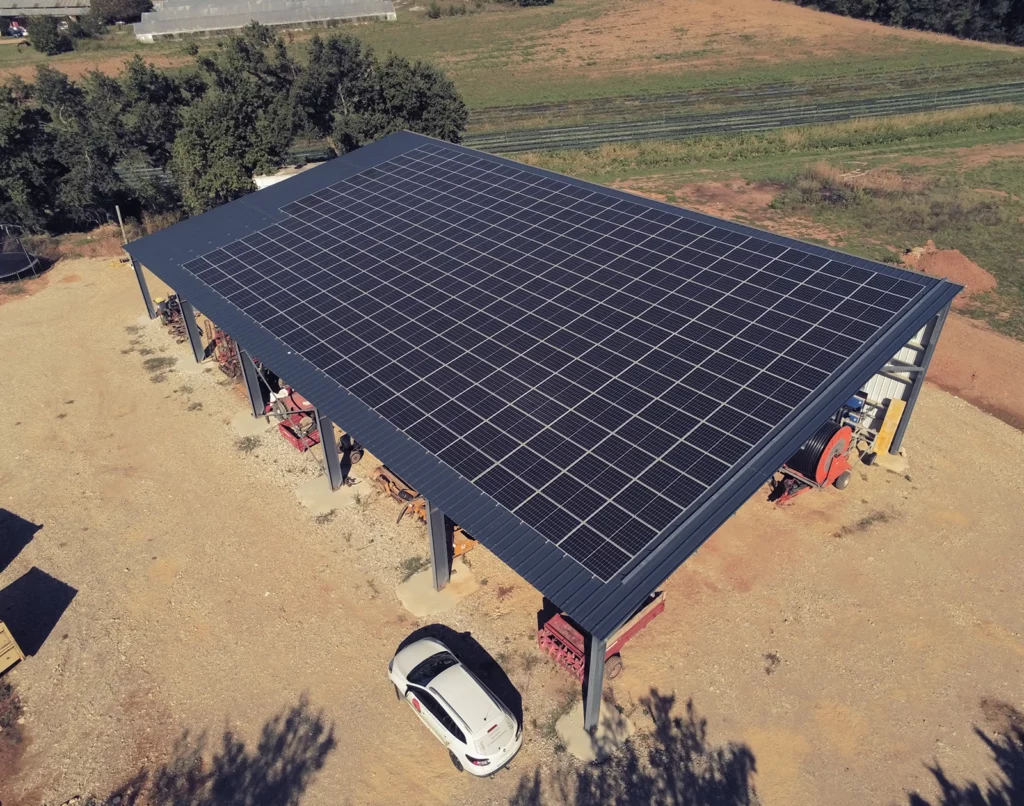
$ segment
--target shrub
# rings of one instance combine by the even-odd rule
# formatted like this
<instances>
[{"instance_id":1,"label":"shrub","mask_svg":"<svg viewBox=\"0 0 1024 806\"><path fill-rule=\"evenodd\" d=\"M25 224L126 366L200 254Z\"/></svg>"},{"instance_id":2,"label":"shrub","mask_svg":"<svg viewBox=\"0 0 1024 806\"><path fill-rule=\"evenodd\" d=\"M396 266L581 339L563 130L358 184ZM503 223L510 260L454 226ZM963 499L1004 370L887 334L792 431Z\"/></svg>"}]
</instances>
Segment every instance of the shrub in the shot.
<instances>
[{"instance_id":1,"label":"shrub","mask_svg":"<svg viewBox=\"0 0 1024 806\"><path fill-rule=\"evenodd\" d=\"M91 12L76 19L69 20L68 25L68 33L74 39L82 39L98 37L105 31L105 24L103 20L94 13Z\"/></svg>"},{"instance_id":2,"label":"shrub","mask_svg":"<svg viewBox=\"0 0 1024 806\"><path fill-rule=\"evenodd\" d=\"M427 16L431 19L439 19L442 15L442 9L437 0L432 0L427 9Z\"/></svg>"},{"instance_id":3,"label":"shrub","mask_svg":"<svg viewBox=\"0 0 1024 806\"><path fill-rule=\"evenodd\" d=\"M71 50L73 46L70 37L59 29L59 21L57 17L51 16L28 17L27 26L29 41L33 48L47 55L54 55Z\"/></svg>"},{"instance_id":4,"label":"shrub","mask_svg":"<svg viewBox=\"0 0 1024 806\"><path fill-rule=\"evenodd\" d=\"M448 6L447 12L448 16L459 16L467 14L467 9L465 5L457 4L453 3Z\"/></svg>"}]
</instances>

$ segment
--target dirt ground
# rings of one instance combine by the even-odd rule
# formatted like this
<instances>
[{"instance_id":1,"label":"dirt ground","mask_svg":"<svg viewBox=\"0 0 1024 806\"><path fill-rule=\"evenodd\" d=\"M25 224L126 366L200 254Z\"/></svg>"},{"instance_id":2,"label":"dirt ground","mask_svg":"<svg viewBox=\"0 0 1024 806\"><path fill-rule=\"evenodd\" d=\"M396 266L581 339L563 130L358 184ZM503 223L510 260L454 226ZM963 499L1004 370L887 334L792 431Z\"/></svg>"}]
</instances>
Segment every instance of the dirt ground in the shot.
<instances>
[{"instance_id":1,"label":"dirt ground","mask_svg":"<svg viewBox=\"0 0 1024 806\"><path fill-rule=\"evenodd\" d=\"M141 321L142 304L129 269L108 259L64 260L33 291L8 297L0 312L6 386L18 400L0 426L0 506L30 525L9 529L0 566L0 613L16 593L31 616L33 655L9 674L26 708L15 775L0 781L3 805L59 804L75 795L122 796L130 804L145 781L160 783L159 803L254 803L344 804L562 803L557 786L597 781L559 750L550 727L575 690L567 677L538 653L533 638L541 597L481 547L469 556L481 589L439 620L454 630L468 633L501 664L523 697L526 742L512 769L492 781L456 775L440 745L394 699L384 667L399 643L422 624L404 612L394 593L404 561L426 554L425 535L363 481L358 502L318 521L301 508L291 490L319 472L312 456L297 454L272 432L253 443L240 443L227 421L244 403L214 368L201 369L159 326ZM625 651L626 669L609 690L640 730L639 748L667 741L652 721L667 708L698 737L669 763L745 770L735 784L765 803L906 804L911 790L938 804L935 763L955 782L984 781L997 767L975 728L997 741L1009 715L1023 709L1024 615L1021 611L1024 434L930 385L923 392L906 443L911 466L906 476L863 467L848 490L807 495L785 510L754 498L667 582L668 610ZM950 329L942 346L969 356L979 347L973 332ZM360 478L373 468L366 459L354 469Z\"/></svg>"},{"instance_id":2,"label":"dirt ground","mask_svg":"<svg viewBox=\"0 0 1024 806\"><path fill-rule=\"evenodd\" d=\"M884 55L901 41L949 41L939 35L888 28L872 23L767 0L624 0L595 18L577 18L563 24L538 45L539 56L560 56L569 63L595 63L608 66L631 61L637 69L669 69L669 65L637 61L637 53L670 60L683 59L695 67L703 63L716 66L751 62L775 63L799 56L830 56L877 53Z\"/></svg>"},{"instance_id":3,"label":"dirt ground","mask_svg":"<svg viewBox=\"0 0 1024 806\"><path fill-rule=\"evenodd\" d=\"M916 247L903 256L903 262L910 268L938 277L944 277L965 287L953 302L953 308L960 309L969 307L971 298L993 290L997 287L997 281L993 275L955 249L937 249L933 241L929 240L924 247Z\"/></svg>"}]
</instances>

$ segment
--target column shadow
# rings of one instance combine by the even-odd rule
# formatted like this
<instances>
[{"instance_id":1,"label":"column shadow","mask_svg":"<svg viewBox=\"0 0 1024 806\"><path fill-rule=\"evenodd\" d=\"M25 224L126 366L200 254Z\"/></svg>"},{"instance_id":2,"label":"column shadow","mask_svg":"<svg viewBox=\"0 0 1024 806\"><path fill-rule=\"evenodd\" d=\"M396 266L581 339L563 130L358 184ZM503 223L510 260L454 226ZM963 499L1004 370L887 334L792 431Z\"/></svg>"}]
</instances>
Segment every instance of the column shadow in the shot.
<instances>
[{"instance_id":1,"label":"column shadow","mask_svg":"<svg viewBox=\"0 0 1024 806\"><path fill-rule=\"evenodd\" d=\"M0 572L4 571L28 544L43 525L33 523L4 508L0 508Z\"/></svg>"},{"instance_id":2,"label":"column shadow","mask_svg":"<svg viewBox=\"0 0 1024 806\"><path fill-rule=\"evenodd\" d=\"M35 567L30 570L0 591L0 620L5 623L24 653L31 656L37 654L77 593L76 589Z\"/></svg>"}]
</instances>

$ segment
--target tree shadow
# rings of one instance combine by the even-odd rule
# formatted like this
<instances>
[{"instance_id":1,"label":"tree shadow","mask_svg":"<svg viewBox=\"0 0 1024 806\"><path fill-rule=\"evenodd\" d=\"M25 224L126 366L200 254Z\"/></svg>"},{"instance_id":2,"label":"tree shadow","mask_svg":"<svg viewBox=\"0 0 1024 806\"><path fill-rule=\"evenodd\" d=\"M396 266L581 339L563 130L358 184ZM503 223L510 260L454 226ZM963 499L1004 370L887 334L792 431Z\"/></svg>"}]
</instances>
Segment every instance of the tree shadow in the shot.
<instances>
[{"instance_id":1,"label":"tree shadow","mask_svg":"<svg viewBox=\"0 0 1024 806\"><path fill-rule=\"evenodd\" d=\"M77 593L76 589L35 567L31 567L29 571L0 591L0 621L4 621L25 655L36 655Z\"/></svg>"},{"instance_id":2,"label":"tree shadow","mask_svg":"<svg viewBox=\"0 0 1024 806\"><path fill-rule=\"evenodd\" d=\"M0 507L0 572L4 571L32 539L43 526L26 520L4 508Z\"/></svg>"},{"instance_id":3,"label":"tree shadow","mask_svg":"<svg viewBox=\"0 0 1024 806\"><path fill-rule=\"evenodd\" d=\"M962 785L952 782L938 762L925 766L935 779L940 793L939 798L933 802L916 793L909 794L909 806L1024 806L1024 714L1007 704L982 701L983 708L996 706L1001 712L1003 726L991 736L975 726L974 732L989 749L998 768L998 775L989 777L983 783L968 781Z\"/></svg>"},{"instance_id":4,"label":"tree shadow","mask_svg":"<svg viewBox=\"0 0 1024 806\"><path fill-rule=\"evenodd\" d=\"M464 665L478 677L507 707L521 726L523 718L522 696L500 665L468 632L459 633L443 624L433 624L419 628L402 641L399 650L412 643L423 638L432 638L446 645Z\"/></svg>"},{"instance_id":5,"label":"tree shadow","mask_svg":"<svg viewBox=\"0 0 1024 806\"><path fill-rule=\"evenodd\" d=\"M194 735L187 731L176 741L170 761L155 769L143 768L104 799L91 798L82 806L97 806L114 802L127 806L297 806L303 794L336 745L333 724L326 723L323 712L313 712L303 696L296 705L284 709L265 724L255 747L251 749L232 731L226 729L218 746L212 747L205 733Z\"/></svg>"},{"instance_id":6,"label":"tree shadow","mask_svg":"<svg viewBox=\"0 0 1024 806\"><path fill-rule=\"evenodd\" d=\"M760 803L752 779L756 772L755 757L747 745L734 743L714 747L708 740L706 719L699 716L692 702L687 702L684 715L672 715L676 697L652 689L632 718L644 713L653 721L653 735L636 735L604 763L588 765L581 769L563 768L544 779L539 769L530 776L524 776L509 803L513 806L537 806L563 803L578 806L750 806Z\"/></svg>"}]
</instances>

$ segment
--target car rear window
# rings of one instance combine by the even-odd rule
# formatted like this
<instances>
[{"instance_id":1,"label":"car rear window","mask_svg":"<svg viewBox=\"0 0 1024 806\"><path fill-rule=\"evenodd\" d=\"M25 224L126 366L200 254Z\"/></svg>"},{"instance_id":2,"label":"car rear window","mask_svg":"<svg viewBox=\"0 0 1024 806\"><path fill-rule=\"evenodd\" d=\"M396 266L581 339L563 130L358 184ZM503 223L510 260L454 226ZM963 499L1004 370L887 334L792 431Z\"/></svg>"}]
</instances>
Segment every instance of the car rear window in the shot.
<instances>
[{"instance_id":1,"label":"car rear window","mask_svg":"<svg viewBox=\"0 0 1024 806\"><path fill-rule=\"evenodd\" d=\"M440 652L423 661L414 668L408 676L408 681L415 685L424 687L440 673L458 663L457 659L449 652Z\"/></svg>"}]
</instances>

